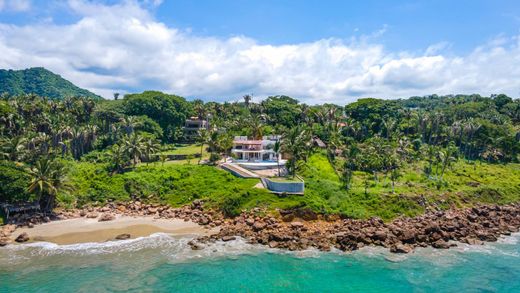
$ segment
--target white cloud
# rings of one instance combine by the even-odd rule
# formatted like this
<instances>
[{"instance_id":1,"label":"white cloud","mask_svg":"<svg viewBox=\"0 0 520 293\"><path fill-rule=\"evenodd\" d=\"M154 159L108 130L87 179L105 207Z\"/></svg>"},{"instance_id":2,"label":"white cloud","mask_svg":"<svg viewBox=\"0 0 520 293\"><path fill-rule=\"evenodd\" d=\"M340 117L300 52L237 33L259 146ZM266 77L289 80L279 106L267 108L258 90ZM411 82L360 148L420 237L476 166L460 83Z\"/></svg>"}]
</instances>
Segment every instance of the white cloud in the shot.
<instances>
[{"instance_id":1,"label":"white cloud","mask_svg":"<svg viewBox=\"0 0 520 293\"><path fill-rule=\"evenodd\" d=\"M31 1L29 0L0 0L0 12L5 10L9 11L22 12L30 10L31 6Z\"/></svg>"},{"instance_id":2,"label":"white cloud","mask_svg":"<svg viewBox=\"0 0 520 293\"><path fill-rule=\"evenodd\" d=\"M442 55L448 44L434 44L421 55L404 52L389 52L370 37L349 40L325 39L307 43L280 45L261 45L256 40L242 36L227 38L199 37L186 31L170 27L157 21L135 0L111 6L77 0L71 0L68 7L80 17L77 22L67 25L44 23L22 26L0 24L0 68L20 68L43 66L86 88L111 99L113 91L123 92L127 89L156 89L187 96L209 97L224 100L235 99L245 93L253 93L258 97L277 94L288 94L309 103L335 102L341 104L366 96L388 98L430 94L471 93L488 94L502 92L516 96L520 88L520 47L518 38L501 37L477 48L465 56ZM159 5L161 1L146 1ZM384 33L385 27L377 35Z\"/></svg>"}]
</instances>

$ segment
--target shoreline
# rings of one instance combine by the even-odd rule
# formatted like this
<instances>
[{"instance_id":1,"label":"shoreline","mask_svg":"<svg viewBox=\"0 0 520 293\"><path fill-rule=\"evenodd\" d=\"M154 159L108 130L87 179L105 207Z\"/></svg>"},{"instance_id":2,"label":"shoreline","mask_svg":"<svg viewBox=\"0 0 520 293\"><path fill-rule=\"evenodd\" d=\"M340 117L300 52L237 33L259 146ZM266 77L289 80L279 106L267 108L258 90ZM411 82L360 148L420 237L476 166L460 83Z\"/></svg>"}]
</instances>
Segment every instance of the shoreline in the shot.
<instances>
[{"instance_id":1,"label":"shoreline","mask_svg":"<svg viewBox=\"0 0 520 293\"><path fill-rule=\"evenodd\" d=\"M163 219L156 219L146 216L140 217L120 216L116 216L114 220L100 222L95 219L83 218L79 218L55 221L34 226L32 229L27 227L16 229L11 235L11 239L14 240L22 234L27 233L31 238L26 242L37 242L42 241L49 242L61 245L94 242L102 242L115 240L127 239L132 239L149 235L160 232L172 235L207 235L216 231L205 229L193 222L176 219L169 220Z\"/></svg>"},{"instance_id":2,"label":"shoreline","mask_svg":"<svg viewBox=\"0 0 520 293\"><path fill-rule=\"evenodd\" d=\"M144 236L159 232L169 233L175 235L194 235L195 238L188 243L193 250L199 250L218 240L226 242L241 237L248 243L265 245L271 248L299 251L314 248L323 251L329 251L334 248L343 251L352 251L367 246L383 247L395 253L411 253L418 247L431 247L439 249L448 249L458 242L473 245L479 245L485 242L495 242L500 236L518 232L520 228L520 203L500 206L492 205L442 211L431 211L413 218L399 218L386 223L376 218L365 220L343 219L336 216L325 217L304 209L280 210L278 215L266 215L265 211L259 208L255 208L234 218L225 218L217 211L204 209L202 200L195 200L192 204L180 208L136 202L109 204L103 207L90 207L79 210L59 211L51 217L43 215L20 217L17 225L6 225L0 229L0 247L12 242L43 241L67 244L83 242L101 242L114 239L118 235L126 239ZM23 239L17 239L23 234L27 236Z\"/></svg>"}]
</instances>

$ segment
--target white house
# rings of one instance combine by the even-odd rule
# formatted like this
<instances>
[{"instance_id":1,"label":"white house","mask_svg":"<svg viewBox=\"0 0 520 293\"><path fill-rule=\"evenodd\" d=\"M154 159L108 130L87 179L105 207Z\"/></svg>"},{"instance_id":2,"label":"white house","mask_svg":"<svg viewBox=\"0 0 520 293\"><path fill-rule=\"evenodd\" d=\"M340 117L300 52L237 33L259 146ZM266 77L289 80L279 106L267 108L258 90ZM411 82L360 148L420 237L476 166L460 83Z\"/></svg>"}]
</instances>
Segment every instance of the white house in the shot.
<instances>
[{"instance_id":1,"label":"white house","mask_svg":"<svg viewBox=\"0 0 520 293\"><path fill-rule=\"evenodd\" d=\"M265 136L261 139L250 139L246 136L235 136L233 143L233 147L231 151L233 155L234 159L233 161L243 167L250 169L261 169L276 168L278 165L283 166L286 161L282 159L281 153L277 154L274 150L275 143L280 140L280 136Z\"/></svg>"}]
</instances>

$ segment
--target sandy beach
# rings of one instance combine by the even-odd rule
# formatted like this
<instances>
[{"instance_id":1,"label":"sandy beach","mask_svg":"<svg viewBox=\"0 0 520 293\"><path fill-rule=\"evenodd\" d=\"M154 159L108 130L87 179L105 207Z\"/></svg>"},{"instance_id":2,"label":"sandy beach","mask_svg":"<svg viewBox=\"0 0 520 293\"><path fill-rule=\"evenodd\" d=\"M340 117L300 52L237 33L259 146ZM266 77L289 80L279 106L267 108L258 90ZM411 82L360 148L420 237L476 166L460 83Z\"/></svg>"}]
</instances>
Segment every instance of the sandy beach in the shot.
<instances>
[{"instance_id":1,"label":"sandy beach","mask_svg":"<svg viewBox=\"0 0 520 293\"><path fill-rule=\"evenodd\" d=\"M114 240L117 235L124 234L130 234L130 238L141 237L160 232L175 235L186 235L191 234L199 236L206 235L216 230L206 229L194 222L177 219L155 219L152 217L141 217L119 216L112 221L100 222L96 219L80 218L57 221L34 226L34 228L18 228L11 236L12 239L25 232L30 236L30 242L43 241L59 244L69 244L91 242L101 242Z\"/></svg>"}]
</instances>

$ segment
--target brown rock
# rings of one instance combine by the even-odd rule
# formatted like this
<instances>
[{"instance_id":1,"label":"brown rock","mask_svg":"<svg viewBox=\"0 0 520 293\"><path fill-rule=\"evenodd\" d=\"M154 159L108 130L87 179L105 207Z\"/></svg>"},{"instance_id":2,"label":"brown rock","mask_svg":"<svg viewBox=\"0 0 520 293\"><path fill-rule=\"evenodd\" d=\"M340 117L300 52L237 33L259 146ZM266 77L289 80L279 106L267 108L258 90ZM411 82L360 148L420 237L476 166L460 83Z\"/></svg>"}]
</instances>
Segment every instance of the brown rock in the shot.
<instances>
[{"instance_id":1,"label":"brown rock","mask_svg":"<svg viewBox=\"0 0 520 293\"><path fill-rule=\"evenodd\" d=\"M116 240L123 240L130 239L131 237L131 235L127 233L122 233L124 234L120 234L115 237Z\"/></svg>"},{"instance_id":2,"label":"brown rock","mask_svg":"<svg viewBox=\"0 0 520 293\"><path fill-rule=\"evenodd\" d=\"M205 246L200 243L194 240L191 240L188 244L191 248L193 250L202 250L204 247Z\"/></svg>"},{"instance_id":3,"label":"brown rock","mask_svg":"<svg viewBox=\"0 0 520 293\"><path fill-rule=\"evenodd\" d=\"M25 242L26 242L30 239L28 234L25 232L21 233L15 240L15 241L20 243Z\"/></svg>"},{"instance_id":4,"label":"brown rock","mask_svg":"<svg viewBox=\"0 0 520 293\"><path fill-rule=\"evenodd\" d=\"M374 234L374 239L382 241L385 241L387 237L387 233L383 231L376 231Z\"/></svg>"},{"instance_id":5,"label":"brown rock","mask_svg":"<svg viewBox=\"0 0 520 293\"><path fill-rule=\"evenodd\" d=\"M439 249L448 249L450 246L450 244L445 241L441 239L442 240L439 240L433 243L432 244L433 247Z\"/></svg>"},{"instance_id":6,"label":"brown rock","mask_svg":"<svg viewBox=\"0 0 520 293\"><path fill-rule=\"evenodd\" d=\"M231 241L236 239L236 237L234 236L224 236L220 239L225 242Z\"/></svg>"},{"instance_id":7,"label":"brown rock","mask_svg":"<svg viewBox=\"0 0 520 293\"><path fill-rule=\"evenodd\" d=\"M270 241L268 244L268 245L270 248L274 248L278 247L279 243L276 241Z\"/></svg>"},{"instance_id":8,"label":"brown rock","mask_svg":"<svg viewBox=\"0 0 520 293\"><path fill-rule=\"evenodd\" d=\"M267 225L267 224L263 222L258 221L253 224L253 230L258 231L263 230Z\"/></svg>"},{"instance_id":9,"label":"brown rock","mask_svg":"<svg viewBox=\"0 0 520 293\"><path fill-rule=\"evenodd\" d=\"M103 213L105 214L102 214L98 221L100 222L105 221L110 221L115 219L115 216L113 214L107 213Z\"/></svg>"},{"instance_id":10,"label":"brown rock","mask_svg":"<svg viewBox=\"0 0 520 293\"><path fill-rule=\"evenodd\" d=\"M291 225L291 227L295 229L301 228L305 225L303 223L299 222L292 222Z\"/></svg>"},{"instance_id":11,"label":"brown rock","mask_svg":"<svg viewBox=\"0 0 520 293\"><path fill-rule=\"evenodd\" d=\"M9 239L7 238L0 238L0 247L7 246L5 245L9 244Z\"/></svg>"},{"instance_id":12,"label":"brown rock","mask_svg":"<svg viewBox=\"0 0 520 293\"><path fill-rule=\"evenodd\" d=\"M94 212L90 212L86 214L86 218L96 218L100 215L98 213Z\"/></svg>"}]
</instances>

